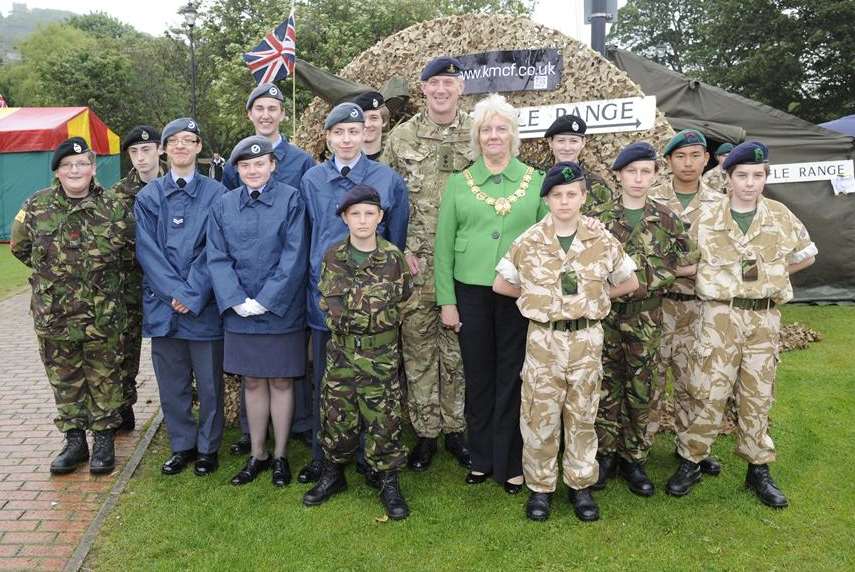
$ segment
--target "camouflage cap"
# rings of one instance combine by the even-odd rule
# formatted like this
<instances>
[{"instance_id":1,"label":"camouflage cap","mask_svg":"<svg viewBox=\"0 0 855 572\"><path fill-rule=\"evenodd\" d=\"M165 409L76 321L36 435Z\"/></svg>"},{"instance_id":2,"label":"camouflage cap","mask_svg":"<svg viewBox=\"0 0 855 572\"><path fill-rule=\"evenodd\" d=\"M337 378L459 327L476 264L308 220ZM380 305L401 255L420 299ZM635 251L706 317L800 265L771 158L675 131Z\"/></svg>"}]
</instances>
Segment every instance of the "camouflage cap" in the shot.
<instances>
[{"instance_id":1,"label":"camouflage cap","mask_svg":"<svg viewBox=\"0 0 855 572\"><path fill-rule=\"evenodd\" d=\"M241 160L252 159L273 153L273 145L267 137L255 135L243 139L234 147L228 161L230 164L234 165Z\"/></svg>"},{"instance_id":2,"label":"camouflage cap","mask_svg":"<svg viewBox=\"0 0 855 572\"><path fill-rule=\"evenodd\" d=\"M361 107L351 102L346 102L338 105L333 108L328 115L324 123L324 130L328 130L340 123L364 123L364 115Z\"/></svg>"},{"instance_id":3,"label":"camouflage cap","mask_svg":"<svg viewBox=\"0 0 855 572\"><path fill-rule=\"evenodd\" d=\"M740 164L763 164L768 163L768 149L766 145L758 141L746 141L734 147L721 167L727 171Z\"/></svg>"},{"instance_id":4,"label":"camouflage cap","mask_svg":"<svg viewBox=\"0 0 855 572\"><path fill-rule=\"evenodd\" d=\"M632 162L643 160L650 161L656 161L656 153L655 149L650 143L642 141L638 141L625 146L619 153L617 157L614 161L611 169L615 171L619 171Z\"/></svg>"},{"instance_id":5,"label":"camouflage cap","mask_svg":"<svg viewBox=\"0 0 855 572\"><path fill-rule=\"evenodd\" d=\"M267 97L275 99L281 102L284 102L284 97L280 89L272 83L264 83L257 86L250 94L246 103L246 110L249 111L256 99L263 97Z\"/></svg>"},{"instance_id":6,"label":"camouflage cap","mask_svg":"<svg viewBox=\"0 0 855 572\"><path fill-rule=\"evenodd\" d=\"M60 161L67 156L83 154L89 151L90 149L86 141L81 137L76 136L63 141L55 150L51 160L51 170L55 171L58 169Z\"/></svg>"},{"instance_id":7,"label":"camouflage cap","mask_svg":"<svg viewBox=\"0 0 855 572\"><path fill-rule=\"evenodd\" d=\"M546 131L544 135L545 138L550 138L556 135L565 133L575 135L584 136L586 132L587 126L584 120L580 116L569 114L558 117L550 126Z\"/></svg>"},{"instance_id":8,"label":"camouflage cap","mask_svg":"<svg viewBox=\"0 0 855 572\"><path fill-rule=\"evenodd\" d=\"M126 134L121 143L121 151L125 151L133 145L150 143L159 144L161 137L161 133L153 127L146 125L139 125L134 127Z\"/></svg>"},{"instance_id":9,"label":"camouflage cap","mask_svg":"<svg viewBox=\"0 0 855 572\"><path fill-rule=\"evenodd\" d=\"M380 109L384 105L385 101L383 95L376 91L365 91L349 99L349 101L359 106L364 111L371 111Z\"/></svg>"},{"instance_id":10,"label":"camouflage cap","mask_svg":"<svg viewBox=\"0 0 855 572\"><path fill-rule=\"evenodd\" d=\"M161 144L166 145L167 140L172 136L180 132L186 131L201 136L198 124L194 119L185 117L183 118L176 119L168 123L164 128L161 135Z\"/></svg>"},{"instance_id":11,"label":"camouflage cap","mask_svg":"<svg viewBox=\"0 0 855 572\"><path fill-rule=\"evenodd\" d=\"M549 169L543 181L540 193L540 197L545 197L550 191L555 186L568 184L579 181L584 181L585 176L583 170L579 164L574 162L559 162Z\"/></svg>"},{"instance_id":12,"label":"camouflage cap","mask_svg":"<svg viewBox=\"0 0 855 572\"><path fill-rule=\"evenodd\" d=\"M666 146L663 152L663 156L667 157L675 150L686 146L699 145L703 146L705 149L707 146L707 142L705 137L700 131L693 129L684 129L676 134L669 142Z\"/></svg>"},{"instance_id":13,"label":"camouflage cap","mask_svg":"<svg viewBox=\"0 0 855 572\"><path fill-rule=\"evenodd\" d=\"M715 152L715 156L717 157L728 154L733 150L734 146L732 143L723 143L717 148Z\"/></svg>"},{"instance_id":14,"label":"camouflage cap","mask_svg":"<svg viewBox=\"0 0 855 572\"><path fill-rule=\"evenodd\" d=\"M423 69L420 76L420 81L426 81L435 76L442 75L459 76L463 70L462 64L458 59L448 56L440 56L430 61Z\"/></svg>"},{"instance_id":15,"label":"camouflage cap","mask_svg":"<svg viewBox=\"0 0 855 572\"><path fill-rule=\"evenodd\" d=\"M376 205L381 208L381 202L379 194L376 189L368 185L357 184L345 193L336 211L336 215L341 215L351 206L364 203Z\"/></svg>"}]
</instances>

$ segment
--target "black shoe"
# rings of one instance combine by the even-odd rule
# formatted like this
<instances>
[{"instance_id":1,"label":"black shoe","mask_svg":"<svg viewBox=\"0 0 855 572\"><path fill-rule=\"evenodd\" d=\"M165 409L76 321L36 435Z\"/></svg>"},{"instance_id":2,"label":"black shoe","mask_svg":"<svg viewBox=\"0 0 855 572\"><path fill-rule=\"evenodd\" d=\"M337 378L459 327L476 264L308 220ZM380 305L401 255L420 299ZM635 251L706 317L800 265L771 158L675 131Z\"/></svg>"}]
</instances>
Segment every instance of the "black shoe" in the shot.
<instances>
[{"instance_id":1,"label":"black shoe","mask_svg":"<svg viewBox=\"0 0 855 572\"><path fill-rule=\"evenodd\" d=\"M466 474L465 481L468 484L482 484L490 477L490 473L480 474L476 474L471 471Z\"/></svg>"},{"instance_id":2,"label":"black shoe","mask_svg":"<svg viewBox=\"0 0 855 572\"><path fill-rule=\"evenodd\" d=\"M417 442L413 450L410 454L408 460L408 466L415 471L423 471L428 469L431 463L437 448L436 438L426 438L418 437Z\"/></svg>"},{"instance_id":3,"label":"black shoe","mask_svg":"<svg viewBox=\"0 0 855 572\"><path fill-rule=\"evenodd\" d=\"M503 486L506 493L510 495L515 495L520 493L523 489L524 483L516 484L506 481Z\"/></svg>"},{"instance_id":4,"label":"black shoe","mask_svg":"<svg viewBox=\"0 0 855 572\"><path fill-rule=\"evenodd\" d=\"M281 487L287 486L292 480L292 476L289 464L285 457L272 459L272 483L274 486Z\"/></svg>"},{"instance_id":5,"label":"black shoe","mask_svg":"<svg viewBox=\"0 0 855 572\"><path fill-rule=\"evenodd\" d=\"M359 474L364 476L366 484L371 488L380 489L380 472L375 470L363 459L357 459L356 464L356 472Z\"/></svg>"},{"instance_id":6,"label":"black shoe","mask_svg":"<svg viewBox=\"0 0 855 572\"><path fill-rule=\"evenodd\" d=\"M627 481L629 490L637 495L647 497L653 496L655 490L653 484L648 477L643 467L640 463L620 458L620 472L622 477Z\"/></svg>"},{"instance_id":7,"label":"black shoe","mask_svg":"<svg viewBox=\"0 0 855 572\"><path fill-rule=\"evenodd\" d=\"M466 445L465 439L463 434L459 432L446 434L444 438L444 443L446 451L452 454L461 466L468 469L471 465L471 455Z\"/></svg>"},{"instance_id":8,"label":"black shoe","mask_svg":"<svg viewBox=\"0 0 855 572\"><path fill-rule=\"evenodd\" d=\"M168 475L176 475L183 471L188 464L196 460L197 456L196 448L183 451L173 452L172 456L162 465L161 470L162 473Z\"/></svg>"},{"instance_id":9,"label":"black shoe","mask_svg":"<svg viewBox=\"0 0 855 572\"><path fill-rule=\"evenodd\" d=\"M400 490L398 472L396 471L381 472L379 477L380 485L380 498L383 505L389 518L393 520L401 520L405 519L409 516L410 512L409 508Z\"/></svg>"},{"instance_id":10,"label":"black shoe","mask_svg":"<svg viewBox=\"0 0 855 572\"><path fill-rule=\"evenodd\" d=\"M313 460L302 468L298 474L298 478L297 479L299 483L306 484L316 482L320 477L322 469L322 460Z\"/></svg>"},{"instance_id":11,"label":"black shoe","mask_svg":"<svg viewBox=\"0 0 855 572\"><path fill-rule=\"evenodd\" d=\"M321 462L321 473L315 486L304 494L303 503L306 506L316 506L326 502L329 498L338 493L346 490L347 485L342 466L327 460Z\"/></svg>"},{"instance_id":12,"label":"black shoe","mask_svg":"<svg viewBox=\"0 0 855 572\"><path fill-rule=\"evenodd\" d=\"M81 464L89 461L89 450L84 430L78 429L71 429L65 433L65 446L57 457L51 462L50 471L53 474L66 474L72 472Z\"/></svg>"},{"instance_id":13,"label":"black shoe","mask_svg":"<svg viewBox=\"0 0 855 572\"><path fill-rule=\"evenodd\" d=\"M121 417L121 424L118 426L117 431L133 432L135 428L135 417L132 405L127 405L129 406L122 407L119 412Z\"/></svg>"},{"instance_id":14,"label":"black shoe","mask_svg":"<svg viewBox=\"0 0 855 572\"><path fill-rule=\"evenodd\" d=\"M260 460L255 457L250 456L243 468L230 480L231 484L236 486L248 484L254 480L262 472L270 468L271 464L271 457L269 454L266 459Z\"/></svg>"},{"instance_id":15,"label":"black shoe","mask_svg":"<svg viewBox=\"0 0 855 572\"><path fill-rule=\"evenodd\" d=\"M788 501L783 493L774 482L770 474L769 469L767 464L749 464L745 483L747 488L755 493L762 503L773 508L783 508L788 506Z\"/></svg>"},{"instance_id":16,"label":"black shoe","mask_svg":"<svg viewBox=\"0 0 855 572\"><path fill-rule=\"evenodd\" d=\"M530 520L537 521L544 521L548 519L550 515L550 502L552 497L552 493L541 493L531 491L526 506L526 515Z\"/></svg>"},{"instance_id":17,"label":"black shoe","mask_svg":"<svg viewBox=\"0 0 855 572\"><path fill-rule=\"evenodd\" d=\"M599 520L599 510L597 505L593 498L590 487L579 490L569 489L569 499L574 508L574 512L579 520L588 522Z\"/></svg>"},{"instance_id":18,"label":"black shoe","mask_svg":"<svg viewBox=\"0 0 855 572\"><path fill-rule=\"evenodd\" d=\"M719 462L713 457L708 457L702 460L699 464L700 470L703 474L711 476L718 476L721 472L721 466Z\"/></svg>"},{"instance_id":19,"label":"black shoe","mask_svg":"<svg viewBox=\"0 0 855 572\"><path fill-rule=\"evenodd\" d=\"M590 488L597 491L602 490L606 487L608 479L615 477L617 466L617 459L615 454L605 454L596 458L599 466L599 474L597 482Z\"/></svg>"},{"instance_id":20,"label":"black shoe","mask_svg":"<svg viewBox=\"0 0 855 572\"><path fill-rule=\"evenodd\" d=\"M112 430L94 432L93 453L90 462L90 473L95 474L107 474L113 471L115 467L115 459L114 434Z\"/></svg>"},{"instance_id":21,"label":"black shoe","mask_svg":"<svg viewBox=\"0 0 855 572\"><path fill-rule=\"evenodd\" d=\"M249 434L242 434L238 441L234 442L230 447L229 450L232 455L240 456L249 454L251 451L251 439Z\"/></svg>"},{"instance_id":22,"label":"black shoe","mask_svg":"<svg viewBox=\"0 0 855 572\"><path fill-rule=\"evenodd\" d=\"M685 496L690 490L693 485L702 479L702 473L698 464L685 459L681 459L681 463L677 470L666 483L666 493L673 496Z\"/></svg>"},{"instance_id":23,"label":"black shoe","mask_svg":"<svg viewBox=\"0 0 855 572\"><path fill-rule=\"evenodd\" d=\"M206 454L199 454L194 466L194 475L201 477L207 476L215 472L219 466L217 452Z\"/></svg>"}]
</instances>

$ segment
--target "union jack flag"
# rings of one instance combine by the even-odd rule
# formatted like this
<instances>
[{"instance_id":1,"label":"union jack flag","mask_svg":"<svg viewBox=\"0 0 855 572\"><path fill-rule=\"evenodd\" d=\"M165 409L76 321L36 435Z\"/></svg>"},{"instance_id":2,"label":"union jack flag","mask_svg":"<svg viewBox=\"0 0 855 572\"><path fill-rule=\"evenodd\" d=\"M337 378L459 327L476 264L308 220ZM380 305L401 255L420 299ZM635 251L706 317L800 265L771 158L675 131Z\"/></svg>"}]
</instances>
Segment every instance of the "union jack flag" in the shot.
<instances>
[{"instance_id":1,"label":"union jack flag","mask_svg":"<svg viewBox=\"0 0 855 572\"><path fill-rule=\"evenodd\" d=\"M293 74L295 62L296 35L294 11L292 9L287 20L275 28L272 32L267 34L254 50L244 54L244 60L258 83L271 83L281 79L287 78L289 74Z\"/></svg>"}]
</instances>

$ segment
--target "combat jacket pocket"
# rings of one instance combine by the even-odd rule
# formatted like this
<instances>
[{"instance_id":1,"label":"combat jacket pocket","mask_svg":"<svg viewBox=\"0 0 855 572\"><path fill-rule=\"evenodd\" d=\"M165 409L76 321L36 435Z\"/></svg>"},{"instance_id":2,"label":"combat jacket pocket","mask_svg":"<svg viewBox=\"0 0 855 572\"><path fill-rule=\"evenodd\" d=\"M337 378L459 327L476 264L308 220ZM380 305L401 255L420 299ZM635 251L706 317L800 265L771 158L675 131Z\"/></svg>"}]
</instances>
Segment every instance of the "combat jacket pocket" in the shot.
<instances>
[{"instance_id":1,"label":"combat jacket pocket","mask_svg":"<svg viewBox=\"0 0 855 572\"><path fill-rule=\"evenodd\" d=\"M35 325L37 330L48 328L53 320L53 315L56 299L58 296L55 290L53 282L40 278L33 274L30 278L32 288L31 309Z\"/></svg>"}]
</instances>

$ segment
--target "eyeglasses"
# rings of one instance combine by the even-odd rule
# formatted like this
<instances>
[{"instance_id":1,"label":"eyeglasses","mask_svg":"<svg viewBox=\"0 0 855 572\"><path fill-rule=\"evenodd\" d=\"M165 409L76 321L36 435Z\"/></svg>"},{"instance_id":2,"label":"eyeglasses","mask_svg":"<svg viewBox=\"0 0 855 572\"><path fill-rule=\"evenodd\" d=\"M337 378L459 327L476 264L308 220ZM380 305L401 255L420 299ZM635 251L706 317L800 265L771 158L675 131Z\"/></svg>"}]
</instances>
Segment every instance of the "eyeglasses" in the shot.
<instances>
[{"instance_id":1,"label":"eyeglasses","mask_svg":"<svg viewBox=\"0 0 855 572\"><path fill-rule=\"evenodd\" d=\"M79 161L81 162L75 162L60 164L58 169L64 171L70 171L74 169L81 170L92 166L92 162Z\"/></svg>"},{"instance_id":2,"label":"eyeglasses","mask_svg":"<svg viewBox=\"0 0 855 572\"><path fill-rule=\"evenodd\" d=\"M167 140L167 146L176 146L180 145L188 147L197 144L200 140L197 138L171 138Z\"/></svg>"}]
</instances>

